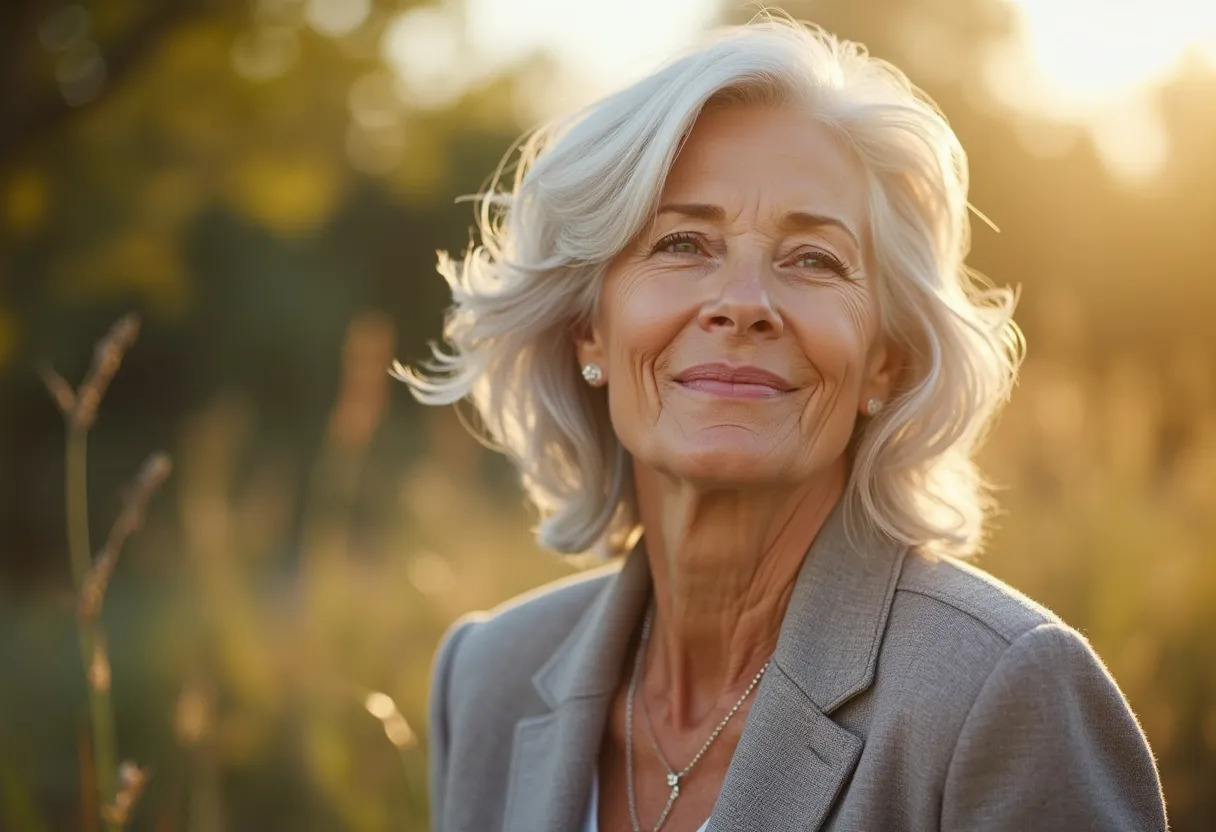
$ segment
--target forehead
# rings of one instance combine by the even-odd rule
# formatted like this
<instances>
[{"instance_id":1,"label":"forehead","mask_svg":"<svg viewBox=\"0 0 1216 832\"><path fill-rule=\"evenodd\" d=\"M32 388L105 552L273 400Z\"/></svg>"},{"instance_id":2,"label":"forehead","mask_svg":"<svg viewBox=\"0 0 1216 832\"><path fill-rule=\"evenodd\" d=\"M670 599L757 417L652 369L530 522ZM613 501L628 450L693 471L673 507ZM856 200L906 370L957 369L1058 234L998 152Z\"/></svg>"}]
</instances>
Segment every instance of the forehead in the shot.
<instances>
[{"instance_id":1,"label":"forehead","mask_svg":"<svg viewBox=\"0 0 1216 832\"><path fill-rule=\"evenodd\" d=\"M846 222L860 240L865 229L867 195L863 168L841 138L802 107L732 105L707 110L698 117L666 180L662 197L663 202L693 202L721 205L730 218L750 209L766 214L797 210L832 215Z\"/></svg>"}]
</instances>

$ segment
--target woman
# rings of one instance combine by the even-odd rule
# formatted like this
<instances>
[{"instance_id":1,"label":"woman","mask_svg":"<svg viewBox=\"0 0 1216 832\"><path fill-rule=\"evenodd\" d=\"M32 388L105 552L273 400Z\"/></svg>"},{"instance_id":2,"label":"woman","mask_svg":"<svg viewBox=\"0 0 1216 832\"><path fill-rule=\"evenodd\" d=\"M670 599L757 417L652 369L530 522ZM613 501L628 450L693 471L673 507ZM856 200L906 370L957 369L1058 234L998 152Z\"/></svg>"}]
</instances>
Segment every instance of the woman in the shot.
<instances>
[{"instance_id":1,"label":"woman","mask_svg":"<svg viewBox=\"0 0 1216 832\"><path fill-rule=\"evenodd\" d=\"M972 459L978 440L1012 386L1022 349L1009 291L974 286L962 266L968 237L965 156L943 117L897 70L822 32L768 19L726 32L642 81L531 137L510 193L487 193L479 213L483 244L461 262L440 261L456 300L446 330L453 352L438 354L429 374L399 370L420 400L437 404L472 398L490 438L514 460L541 515L539 542L559 552L617 551L623 559L454 624L437 653L431 699L432 819L437 830L1154 830L1167 824L1154 761L1128 704L1086 641L1047 610L958 559L977 551L987 506Z\"/></svg>"}]
</instances>

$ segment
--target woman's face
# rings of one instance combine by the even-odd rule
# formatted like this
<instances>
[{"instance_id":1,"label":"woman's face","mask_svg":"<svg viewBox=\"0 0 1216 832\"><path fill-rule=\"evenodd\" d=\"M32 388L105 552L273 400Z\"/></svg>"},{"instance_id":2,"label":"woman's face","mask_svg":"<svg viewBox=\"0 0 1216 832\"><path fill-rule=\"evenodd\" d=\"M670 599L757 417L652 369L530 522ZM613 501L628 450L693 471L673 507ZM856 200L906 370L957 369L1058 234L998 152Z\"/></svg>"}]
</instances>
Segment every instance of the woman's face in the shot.
<instances>
[{"instance_id":1,"label":"woman's face","mask_svg":"<svg viewBox=\"0 0 1216 832\"><path fill-rule=\"evenodd\" d=\"M869 396L889 397L896 358L879 339L873 277L866 259L867 191L860 165L828 129L798 109L727 107L702 113L680 153L663 188L657 218L609 264L593 328L576 340L579 361L597 363L604 371L612 423L620 440L637 462L673 477L713 487L764 486L805 482L842 460L851 432Z\"/></svg>"}]
</instances>

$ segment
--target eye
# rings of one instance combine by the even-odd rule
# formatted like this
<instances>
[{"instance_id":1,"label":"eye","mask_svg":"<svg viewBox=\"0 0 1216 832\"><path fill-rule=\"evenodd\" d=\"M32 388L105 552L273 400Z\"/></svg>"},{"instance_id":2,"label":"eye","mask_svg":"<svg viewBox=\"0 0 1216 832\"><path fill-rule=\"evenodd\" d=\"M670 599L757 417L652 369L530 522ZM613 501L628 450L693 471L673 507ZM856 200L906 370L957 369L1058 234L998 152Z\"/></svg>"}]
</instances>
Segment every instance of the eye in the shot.
<instances>
[{"instance_id":1,"label":"eye","mask_svg":"<svg viewBox=\"0 0 1216 832\"><path fill-rule=\"evenodd\" d=\"M700 240L696 235L686 232L677 232L663 237L656 245L652 252L656 253L660 252L687 255L691 254L695 255L702 252L702 245Z\"/></svg>"},{"instance_id":2,"label":"eye","mask_svg":"<svg viewBox=\"0 0 1216 832\"><path fill-rule=\"evenodd\" d=\"M797 253L791 261L796 267L818 270L828 270L842 277L848 278L852 276L853 270L839 259L833 255L821 250L809 250Z\"/></svg>"}]
</instances>

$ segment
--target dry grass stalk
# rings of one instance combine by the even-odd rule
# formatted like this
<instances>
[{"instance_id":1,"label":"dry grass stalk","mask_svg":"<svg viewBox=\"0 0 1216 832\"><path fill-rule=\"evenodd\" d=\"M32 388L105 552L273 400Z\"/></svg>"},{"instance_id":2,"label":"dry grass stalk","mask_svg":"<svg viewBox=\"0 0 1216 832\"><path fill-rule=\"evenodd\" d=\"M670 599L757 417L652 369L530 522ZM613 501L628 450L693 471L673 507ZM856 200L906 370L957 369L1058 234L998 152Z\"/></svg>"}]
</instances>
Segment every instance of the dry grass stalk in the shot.
<instances>
[{"instance_id":1,"label":"dry grass stalk","mask_svg":"<svg viewBox=\"0 0 1216 832\"><path fill-rule=\"evenodd\" d=\"M80 812L81 832L97 832L101 815L94 790L90 786L97 781L91 743L90 724L84 719L80 719L77 724L77 763L81 800Z\"/></svg>"},{"instance_id":2,"label":"dry grass stalk","mask_svg":"<svg viewBox=\"0 0 1216 832\"><path fill-rule=\"evenodd\" d=\"M86 677L91 691L108 694L111 687L111 667L108 656L108 651L103 631L97 629L91 639L91 651L87 661Z\"/></svg>"},{"instance_id":3,"label":"dry grass stalk","mask_svg":"<svg viewBox=\"0 0 1216 832\"><path fill-rule=\"evenodd\" d=\"M87 376L77 391L75 406L72 415L72 427L76 430L88 430L94 422L102 398L121 363L126 352L133 344L138 334L140 326L139 316L130 312L119 320L96 346L93 363Z\"/></svg>"},{"instance_id":4,"label":"dry grass stalk","mask_svg":"<svg viewBox=\"0 0 1216 832\"><path fill-rule=\"evenodd\" d=\"M112 527L105 544L86 574L79 596L78 614L84 621L91 622L99 615L104 599L105 592L114 570L121 547L129 536L139 529L142 524L150 498L170 474L172 466L167 455L160 451L151 455L144 465L125 501L121 512Z\"/></svg>"},{"instance_id":5,"label":"dry grass stalk","mask_svg":"<svg viewBox=\"0 0 1216 832\"><path fill-rule=\"evenodd\" d=\"M49 367L44 367L39 371L52 397L62 412L67 416L75 411L77 398L75 392L64 378Z\"/></svg>"},{"instance_id":6,"label":"dry grass stalk","mask_svg":"<svg viewBox=\"0 0 1216 832\"><path fill-rule=\"evenodd\" d=\"M133 810L151 774L150 768L142 768L130 761L124 761L118 768L118 790L113 803L102 808L102 816L107 823L123 825L129 822Z\"/></svg>"},{"instance_id":7,"label":"dry grass stalk","mask_svg":"<svg viewBox=\"0 0 1216 832\"><path fill-rule=\"evenodd\" d=\"M97 412L105 392L117 371L125 354L135 342L140 326L139 316L134 313L129 313L115 323L95 347L93 362L85 379L77 390L73 390L69 383L51 368L47 367L40 371L52 397L68 421L69 428L74 431L87 431L95 421Z\"/></svg>"},{"instance_id":8,"label":"dry grass stalk","mask_svg":"<svg viewBox=\"0 0 1216 832\"><path fill-rule=\"evenodd\" d=\"M40 372L51 396L64 415L67 434L65 490L69 555L78 603L78 634L85 675L88 683L91 735L91 767L96 780L96 802L88 792L81 797L89 826L97 816L87 808L101 804L100 816L108 832L119 832L126 823L147 779L147 772L128 762L116 767L114 714L110 694L111 670L99 617L105 593L123 543L142 523L149 499L171 471L168 458L163 454L152 454L137 480L96 561L91 557L87 501L87 438L107 388L139 333L139 317L131 313L119 320L97 344L89 372L77 390L49 366Z\"/></svg>"}]
</instances>

